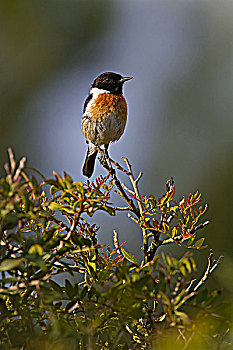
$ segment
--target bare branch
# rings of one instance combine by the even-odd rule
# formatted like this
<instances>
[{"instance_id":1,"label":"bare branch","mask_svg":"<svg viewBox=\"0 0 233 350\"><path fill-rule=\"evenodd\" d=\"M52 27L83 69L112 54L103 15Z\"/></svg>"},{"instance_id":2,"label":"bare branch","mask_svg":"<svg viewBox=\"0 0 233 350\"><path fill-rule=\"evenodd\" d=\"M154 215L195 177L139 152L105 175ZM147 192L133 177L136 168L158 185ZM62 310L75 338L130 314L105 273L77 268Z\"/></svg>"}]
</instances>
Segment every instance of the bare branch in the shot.
<instances>
[{"instance_id":1,"label":"bare branch","mask_svg":"<svg viewBox=\"0 0 233 350\"><path fill-rule=\"evenodd\" d=\"M161 241L159 240L160 236L160 232L158 231L154 231L152 232L154 237L150 245L147 253L147 257L148 261L151 261L155 255L156 252L159 246L160 246L163 244L167 244L172 243L174 242L174 238L170 238L164 241ZM170 192L169 193L173 190L174 182L174 181L172 177L166 183L166 192ZM161 215L160 224L160 229L161 229L163 221L165 217L165 213ZM167 204L168 208L170 204L168 202ZM169 216L170 221L172 220L172 216L171 219Z\"/></svg>"},{"instance_id":2,"label":"bare branch","mask_svg":"<svg viewBox=\"0 0 233 350\"><path fill-rule=\"evenodd\" d=\"M144 210L141 202L137 198L139 198L139 192L137 184L140 179L142 175L142 172L140 172L136 180L135 180L132 172L132 168L127 158L123 157L122 159L125 161L128 169L129 173L128 175L132 184L136 198L137 200L140 213L140 216L144 216L143 215ZM142 228L143 240L143 247L142 249L144 253L144 261L147 262L148 241L148 239L146 229ZM149 228L150 226L148 222Z\"/></svg>"},{"instance_id":3,"label":"bare branch","mask_svg":"<svg viewBox=\"0 0 233 350\"><path fill-rule=\"evenodd\" d=\"M223 257L224 256L220 256L217 261L213 258L213 251L214 250L210 249L210 254L208 258L208 262L207 267L205 271L203 276L198 283L194 288L193 290L196 291L201 285L205 283L209 276L212 272L220 263Z\"/></svg>"},{"instance_id":4,"label":"bare branch","mask_svg":"<svg viewBox=\"0 0 233 350\"><path fill-rule=\"evenodd\" d=\"M117 250L117 253L120 254L119 243L118 237L118 233L114 230L113 231L113 239L114 245Z\"/></svg>"},{"instance_id":5,"label":"bare branch","mask_svg":"<svg viewBox=\"0 0 233 350\"><path fill-rule=\"evenodd\" d=\"M139 197L139 191L137 185L137 181L135 181L133 176L131 164L129 162L127 158L123 157L122 159L125 161L128 168L128 173L129 173L128 175L130 179L134 190L134 195L135 193L136 197ZM141 216L143 212L143 208L141 202L138 200L137 200ZM138 177L139 178L142 176Z\"/></svg>"},{"instance_id":6,"label":"bare branch","mask_svg":"<svg viewBox=\"0 0 233 350\"><path fill-rule=\"evenodd\" d=\"M81 203L79 209L78 213L76 214L71 226L69 232L68 232L66 237L65 240L69 240L70 237L73 232L75 231L76 227L78 224L80 217L81 214L83 210L83 203Z\"/></svg>"},{"instance_id":7,"label":"bare branch","mask_svg":"<svg viewBox=\"0 0 233 350\"><path fill-rule=\"evenodd\" d=\"M197 279L193 279L193 281L192 279L185 291L187 294L189 292L193 284L196 280Z\"/></svg>"},{"instance_id":8,"label":"bare branch","mask_svg":"<svg viewBox=\"0 0 233 350\"><path fill-rule=\"evenodd\" d=\"M26 157L24 157L20 160L19 167L17 169L13 178L13 181L17 181L23 168L24 168L26 161Z\"/></svg>"},{"instance_id":9,"label":"bare branch","mask_svg":"<svg viewBox=\"0 0 233 350\"><path fill-rule=\"evenodd\" d=\"M205 222L198 225L193 228L190 232L192 234L199 230L200 229L204 228L206 226L210 223L209 221L205 221Z\"/></svg>"},{"instance_id":10,"label":"bare branch","mask_svg":"<svg viewBox=\"0 0 233 350\"><path fill-rule=\"evenodd\" d=\"M140 212L138 208L135 205L132 199L129 198L124 190L122 185L118 178L117 177L114 169L107 163L106 159L110 159L109 158L106 154L103 158L103 155L100 159L100 162L102 166L106 169L114 181L117 188L118 189L121 196L126 202L129 206L130 210L139 218L140 218Z\"/></svg>"},{"instance_id":11,"label":"bare branch","mask_svg":"<svg viewBox=\"0 0 233 350\"><path fill-rule=\"evenodd\" d=\"M16 167L16 161L14 159L14 155L12 149L13 148L8 148L8 152L10 161L11 169L11 174L14 174Z\"/></svg>"},{"instance_id":12,"label":"bare branch","mask_svg":"<svg viewBox=\"0 0 233 350\"><path fill-rule=\"evenodd\" d=\"M116 211L129 211L130 209L130 207L128 206L126 207L114 207L112 208Z\"/></svg>"},{"instance_id":13,"label":"bare branch","mask_svg":"<svg viewBox=\"0 0 233 350\"><path fill-rule=\"evenodd\" d=\"M135 179L136 185L138 183L141 178L143 174L143 172L140 172L136 180Z\"/></svg>"},{"instance_id":14,"label":"bare branch","mask_svg":"<svg viewBox=\"0 0 233 350\"><path fill-rule=\"evenodd\" d=\"M125 184L122 183L122 186L125 190L133 195L134 195L134 192L128 188Z\"/></svg>"},{"instance_id":15,"label":"bare branch","mask_svg":"<svg viewBox=\"0 0 233 350\"><path fill-rule=\"evenodd\" d=\"M109 161L115 165L117 169L118 169L127 175L129 175L129 172L126 170L118 163L109 157Z\"/></svg>"}]
</instances>

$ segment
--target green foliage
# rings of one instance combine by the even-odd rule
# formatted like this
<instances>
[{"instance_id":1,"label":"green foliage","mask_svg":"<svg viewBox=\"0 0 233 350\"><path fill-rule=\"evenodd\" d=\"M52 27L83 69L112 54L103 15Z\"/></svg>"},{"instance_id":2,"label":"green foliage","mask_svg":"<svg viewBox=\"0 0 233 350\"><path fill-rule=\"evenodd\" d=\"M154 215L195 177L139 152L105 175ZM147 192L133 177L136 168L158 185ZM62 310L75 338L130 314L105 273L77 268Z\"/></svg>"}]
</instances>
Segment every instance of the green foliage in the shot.
<instances>
[{"instance_id":1,"label":"green foliage","mask_svg":"<svg viewBox=\"0 0 233 350\"><path fill-rule=\"evenodd\" d=\"M195 262L189 250L181 259L177 259L168 254L157 255L157 247L172 243L195 249L203 247L204 238L196 239L197 231L207 223L196 225L207 208L197 207L201 197L198 193L178 202L174 200L175 188L172 180L168 183L166 193L157 201L153 195L145 196L138 195L138 190L133 193L134 206L123 193L123 197L130 203L129 215L141 228L144 235L144 259L140 262L119 243L117 233L113 232L115 248L105 247L98 244L97 233L100 228L87 221L98 210L113 215L120 209L113 206L110 201L111 192L117 184L113 176L102 177L91 183L74 182L72 178L65 173L63 177L56 173L54 179L43 179L43 183L39 183L36 177L27 175L25 171L25 158L20 161L18 168L10 150L10 166L6 165L6 177L1 179L0 194L0 228L1 248L0 271L0 339L1 349L38 349L42 346L47 349L170 349L171 343L173 349L191 349L197 346L202 349L224 349L233 344L227 344L227 335L231 330L230 314L226 318L225 305L221 302L219 290L210 292L202 287L209 275L219 263L210 255L207 268L200 280L193 279L197 271ZM204 331L200 333L199 324Z\"/></svg>"},{"instance_id":2,"label":"green foliage","mask_svg":"<svg viewBox=\"0 0 233 350\"><path fill-rule=\"evenodd\" d=\"M163 234L170 237L169 243L173 242L188 248L197 248L195 249L206 248L203 245L205 239L204 237L196 241L196 233L197 229L196 225L200 217L204 214L207 209L207 204L203 209L202 206L197 207L197 206L201 199L201 195L197 191L194 195L190 194L187 200L184 196L179 202L174 200L175 188L173 181L169 181L169 186L170 186L164 196L157 201L153 195L147 196L134 196L141 204L143 209L139 219L133 218L129 213L129 217L138 224L145 230L150 232L146 236L151 238L154 234ZM159 241L159 245L167 244L167 240ZM152 226L147 223L152 220ZM173 219L173 226L169 225ZM159 219L162 215L162 221L159 221Z\"/></svg>"}]
</instances>

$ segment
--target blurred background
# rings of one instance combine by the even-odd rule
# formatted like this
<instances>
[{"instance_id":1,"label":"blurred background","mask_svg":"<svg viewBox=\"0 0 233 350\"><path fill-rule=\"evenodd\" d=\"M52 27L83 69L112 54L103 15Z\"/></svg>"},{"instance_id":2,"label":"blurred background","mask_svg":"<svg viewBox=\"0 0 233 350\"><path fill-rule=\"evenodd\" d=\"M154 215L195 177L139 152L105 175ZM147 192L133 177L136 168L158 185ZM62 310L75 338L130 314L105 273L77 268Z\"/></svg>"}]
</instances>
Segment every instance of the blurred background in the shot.
<instances>
[{"instance_id":1,"label":"blurred background","mask_svg":"<svg viewBox=\"0 0 233 350\"><path fill-rule=\"evenodd\" d=\"M79 1L75 0L57 1L17 0L13 2L7 1L0 2L0 43L1 47L0 64L0 173L4 174L3 165L7 158L7 147L12 146L17 158L26 155L30 166L37 168L47 176L52 177L52 171L66 171L77 181L84 181L81 171L86 152L85 140L80 129L80 120L84 101L94 77L105 71L112 71L135 77L125 85L125 94L129 107L129 116L125 134L118 143L110 145L111 158L121 162L122 155L128 157L136 174L141 170L144 174L141 183L141 193L152 193L158 197L164 193L166 180L173 176L176 184L177 198L198 190L203 193L203 201L209 203L209 209L204 219L209 219L212 223L198 235L206 235L206 242L213 249L216 256L225 255L224 259L211 279L211 285L223 287L226 294L231 293L233 285L233 232L232 228L233 176L233 23L233 2L225 0L197 1L151 0L139 1L131 0ZM94 219L100 224L99 242L112 244L112 228L118 231L120 242L127 241L126 248L140 257L141 235L122 212L114 218L97 214ZM195 253L201 272L205 267L209 249ZM94 176L105 175L105 171L97 164ZM177 255L182 253L180 249L167 248Z\"/></svg>"}]
</instances>

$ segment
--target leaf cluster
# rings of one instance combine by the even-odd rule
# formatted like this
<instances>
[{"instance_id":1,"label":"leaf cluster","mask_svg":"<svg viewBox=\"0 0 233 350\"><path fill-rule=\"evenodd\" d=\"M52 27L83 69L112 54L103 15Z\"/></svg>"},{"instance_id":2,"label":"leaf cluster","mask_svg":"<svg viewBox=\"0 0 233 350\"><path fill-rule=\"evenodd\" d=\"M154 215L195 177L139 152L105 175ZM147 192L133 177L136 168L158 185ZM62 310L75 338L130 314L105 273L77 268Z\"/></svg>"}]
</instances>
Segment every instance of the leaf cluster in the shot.
<instances>
[{"instance_id":1,"label":"leaf cluster","mask_svg":"<svg viewBox=\"0 0 233 350\"><path fill-rule=\"evenodd\" d=\"M226 317L219 291L210 292L202 288L209 275L220 262L215 260L211 251L207 267L199 279L193 278L197 271L196 264L189 250L180 260L168 254L157 255L157 248L165 244L174 243L196 249L203 247L203 239L196 239L197 230L205 225L198 224L198 220L204 213L206 208L198 207L200 194L194 194L177 202L174 200L175 188L172 180L167 184L166 193L157 200L153 195L141 196L134 184L130 200L127 195L123 195L129 207L128 213L141 229L144 236L143 252L145 257L141 262L120 243L116 232L114 231L114 248L98 244L98 233L101 228L89 221L96 211L102 211L114 216L118 209L110 202L111 192L118 186L114 175L109 174L91 183L76 182L66 173L62 176L55 172L55 178L38 181L38 171L25 168L25 157L17 164L14 159L12 151L9 150L10 164L5 166L6 174L0 181L0 275L0 339L1 349L38 349L42 346L47 349L150 349L169 348L169 340L174 339L173 349L184 349L189 344L196 344L197 340L203 349L219 349L221 344L227 346L227 335L231 330L230 316ZM211 328L201 335L197 325L200 320ZM32 171L36 176L28 175Z\"/></svg>"}]
</instances>

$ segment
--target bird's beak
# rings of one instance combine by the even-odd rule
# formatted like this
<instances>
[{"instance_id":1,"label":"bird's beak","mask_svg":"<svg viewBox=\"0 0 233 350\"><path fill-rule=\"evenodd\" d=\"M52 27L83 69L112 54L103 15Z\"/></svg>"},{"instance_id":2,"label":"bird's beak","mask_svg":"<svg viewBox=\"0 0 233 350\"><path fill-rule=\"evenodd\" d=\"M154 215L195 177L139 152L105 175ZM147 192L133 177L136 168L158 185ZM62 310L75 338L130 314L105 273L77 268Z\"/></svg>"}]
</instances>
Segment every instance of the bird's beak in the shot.
<instances>
[{"instance_id":1,"label":"bird's beak","mask_svg":"<svg viewBox=\"0 0 233 350\"><path fill-rule=\"evenodd\" d=\"M120 81L120 82L124 83L126 81L133 79L133 77L122 77Z\"/></svg>"}]
</instances>

